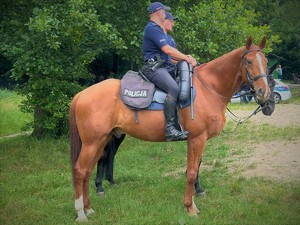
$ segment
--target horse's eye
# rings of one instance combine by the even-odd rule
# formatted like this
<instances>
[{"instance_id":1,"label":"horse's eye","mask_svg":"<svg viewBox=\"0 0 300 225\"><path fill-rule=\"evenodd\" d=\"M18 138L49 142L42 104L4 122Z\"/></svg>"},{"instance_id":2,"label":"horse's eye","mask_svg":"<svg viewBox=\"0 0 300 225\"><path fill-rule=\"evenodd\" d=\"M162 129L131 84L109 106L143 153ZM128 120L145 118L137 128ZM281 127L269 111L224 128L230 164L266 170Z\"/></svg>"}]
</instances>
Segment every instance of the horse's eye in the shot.
<instances>
[{"instance_id":1,"label":"horse's eye","mask_svg":"<svg viewBox=\"0 0 300 225\"><path fill-rule=\"evenodd\" d=\"M252 60L247 60L247 62L250 66L252 64Z\"/></svg>"}]
</instances>

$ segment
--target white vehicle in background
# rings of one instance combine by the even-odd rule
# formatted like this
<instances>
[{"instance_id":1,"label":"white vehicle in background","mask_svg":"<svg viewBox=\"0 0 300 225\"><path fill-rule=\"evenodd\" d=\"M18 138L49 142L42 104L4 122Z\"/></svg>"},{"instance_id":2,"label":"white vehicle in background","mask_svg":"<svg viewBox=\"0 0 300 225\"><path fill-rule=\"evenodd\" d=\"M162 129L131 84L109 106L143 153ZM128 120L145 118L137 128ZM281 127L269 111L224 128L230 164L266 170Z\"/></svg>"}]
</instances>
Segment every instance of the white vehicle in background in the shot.
<instances>
[{"instance_id":1,"label":"white vehicle in background","mask_svg":"<svg viewBox=\"0 0 300 225\"><path fill-rule=\"evenodd\" d=\"M275 79L276 85L275 83L274 92L274 99L276 104L280 102L282 100L287 100L291 98L292 96L289 86L280 80L279 79Z\"/></svg>"},{"instance_id":2,"label":"white vehicle in background","mask_svg":"<svg viewBox=\"0 0 300 225\"><path fill-rule=\"evenodd\" d=\"M276 104L283 100L287 100L291 98L292 96L289 86L280 80L279 79L275 79L274 95L274 99ZM245 103L249 102L253 102L255 101L253 96L249 95L242 97L240 96L244 93L243 91L240 93L236 93L231 100L232 103L238 103L243 102ZM242 98L242 101L241 100Z\"/></svg>"}]
</instances>

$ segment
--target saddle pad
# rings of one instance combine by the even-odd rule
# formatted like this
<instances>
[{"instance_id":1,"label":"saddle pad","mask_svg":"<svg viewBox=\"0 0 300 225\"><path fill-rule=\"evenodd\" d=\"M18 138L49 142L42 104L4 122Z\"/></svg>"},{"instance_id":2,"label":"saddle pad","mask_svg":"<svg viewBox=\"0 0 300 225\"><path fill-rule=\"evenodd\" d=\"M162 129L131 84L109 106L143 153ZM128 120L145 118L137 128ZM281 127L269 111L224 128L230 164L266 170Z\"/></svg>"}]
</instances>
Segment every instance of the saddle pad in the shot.
<instances>
[{"instance_id":1,"label":"saddle pad","mask_svg":"<svg viewBox=\"0 0 300 225\"><path fill-rule=\"evenodd\" d=\"M128 71L123 77L121 80L121 85L120 96L123 102L130 107L131 107L135 109L143 109L148 107L151 103L155 89L155 85L153 83L145 81L139 74L138 72L132 71Z\"/></svg>"},{"instance_id":2,"label":"saddle pad","mask_svg":"<svg viewBox=\"0 0 300 225\"><path fill-rule=\"evenodd\" d=\"M166 97L167 94L159 89L156 89L154 95L153 100L150 105L146 108L144 109L147 110L163 110L164 106L164 101ZM191 100L189 99L185 101L180 101L178 105L179 105L179 108L185 108L191 105ZM196 94L196 92L195 88L193 88L192 97L192 101L194 102Z\"/></svg>"}]
</instances>

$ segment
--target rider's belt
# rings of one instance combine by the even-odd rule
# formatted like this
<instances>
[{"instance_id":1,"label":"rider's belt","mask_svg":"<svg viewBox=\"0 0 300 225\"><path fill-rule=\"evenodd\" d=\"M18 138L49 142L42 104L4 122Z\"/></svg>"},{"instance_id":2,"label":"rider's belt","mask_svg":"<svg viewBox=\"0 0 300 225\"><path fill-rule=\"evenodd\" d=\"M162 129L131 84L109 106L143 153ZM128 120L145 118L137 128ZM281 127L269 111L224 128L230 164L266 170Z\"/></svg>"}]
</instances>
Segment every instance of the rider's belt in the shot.
<instances>
[{"instance_id":1,"label":"rider's belt","mask_svg":"<svg viewBox=\"0 0 300 225\"><path fill-rule=\"evenodd\" d=\"M146 63L150 63L158 61L154 58L149 58L151 59L148 59L144 61Z\"/></svg>"},{"instance_id":2,"label":"rider's belt","mask_svg":"<svg viewBox=\"0 0 300 225\"><path fill-rule=\"evenodd\" d=\"M145 61L145 63L148 67L150 69L153 71L154 71L161 67L161 65L165 63L165 61L163 60L159 60L159 61L152 58L153 59L147 59L149 60Z\"/></svg>"}]
</instances>

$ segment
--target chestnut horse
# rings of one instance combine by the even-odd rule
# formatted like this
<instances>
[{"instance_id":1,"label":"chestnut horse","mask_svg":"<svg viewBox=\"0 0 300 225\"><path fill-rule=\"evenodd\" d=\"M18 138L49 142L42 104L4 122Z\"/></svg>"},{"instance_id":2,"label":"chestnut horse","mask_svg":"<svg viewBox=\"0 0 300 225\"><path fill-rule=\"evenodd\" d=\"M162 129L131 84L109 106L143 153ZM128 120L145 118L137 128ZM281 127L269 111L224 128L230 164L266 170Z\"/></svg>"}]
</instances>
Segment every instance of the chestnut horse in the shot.
<instances>
[{"instance_id":1,"label":"chestnut horse","mask_svg":"<svg viewBox=\"0 0 300 225\"><path fill-rule=\"evenodd\" d=\"M89 181L94 167L101 156L107 143L111 140L112 135L119 136L124 133L136 138L146 141L159 142L165 142L165 121L163 111L151 111L145 110L139 111L139 124L135 123L135 113L120 100L120 80L114 79L109 79L91 86L74 96L70 108L70 135L72 172L75 195L75 208L78 214L77 221L86 221L88 215L94 213L90 203L89 190ZM248 83L255 92L255 96L258 104L266 102L270 94L270 90L266 76L267 60L261 50L266 46L266 37L263 37L258 47L252 42L252 38L248 37L245 46L234 50L216 59L194 69L193 82L196 93L194 101L194 120L191 119L190 106L180 110L181 124L184 130L188 131L187 146L187 181L184 202L185 207L190 215L197 215L199 211L193 201L194 185L200 160L207 140L218 135L225 125L225 114L226 108L231 98L241 84Z\"/></svg>"}]
</instances>

